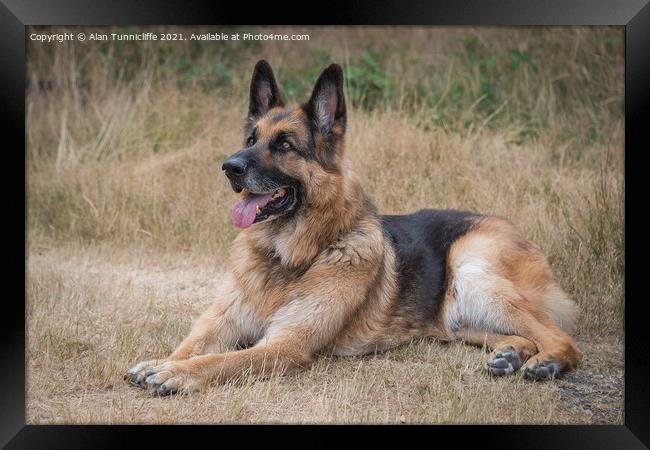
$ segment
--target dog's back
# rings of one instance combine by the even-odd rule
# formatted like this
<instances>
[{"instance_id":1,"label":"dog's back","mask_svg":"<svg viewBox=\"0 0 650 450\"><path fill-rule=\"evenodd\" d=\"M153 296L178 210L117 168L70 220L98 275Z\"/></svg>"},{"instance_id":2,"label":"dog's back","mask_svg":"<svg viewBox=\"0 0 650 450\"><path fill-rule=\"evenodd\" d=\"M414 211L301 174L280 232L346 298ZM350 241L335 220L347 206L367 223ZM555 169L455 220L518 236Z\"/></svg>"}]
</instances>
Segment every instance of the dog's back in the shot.
<instances>
[{"instance_id":1,"label":"dog's back","mask_svg":"<svg viewBox=\"0 0 650 450\"><path fill-rule=\"evenodd\" d=\"M452 244L471 229L482 216L473 212L453 210L425 209L409 215L383 215L382 222L386 238L395 251L398 292L397 300L398 308L406 314L412 315L414 320L421 321L431 324L436 320L445 296L447 268L447 257Z\"/></svg>"}]
</instances>

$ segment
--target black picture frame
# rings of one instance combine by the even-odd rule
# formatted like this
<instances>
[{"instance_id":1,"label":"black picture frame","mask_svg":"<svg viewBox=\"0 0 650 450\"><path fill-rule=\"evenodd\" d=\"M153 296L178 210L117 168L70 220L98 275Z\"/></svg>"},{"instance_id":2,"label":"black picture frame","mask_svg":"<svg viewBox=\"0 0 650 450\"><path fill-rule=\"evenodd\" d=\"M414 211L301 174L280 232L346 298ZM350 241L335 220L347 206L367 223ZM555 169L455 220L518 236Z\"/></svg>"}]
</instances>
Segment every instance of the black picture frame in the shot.
<instances>
[{"instance_id":1,"label":"black picture frame","mask_svg":"<svg viewBox=\"0 0 650 450\"><path fill-rule=\"evenodd\" d=\"M375 440L399 433L414 433L431 444L471 439L482 445L494 445L500 448L647 448L650 444L650 399L647 319L648 305L643 286L648 234L645 230L645 153L649 146L645 140L650 123L650 5L647 0L492 0L420 1L416 0L384 1L331 1L300 6L269 2L253 6L248 2L191 2L179 0L43 0L0 0L0 56L1 66L0 109L5 127L4 142L15 142L6 145L3 154L7 158L2 179L5 216L2 222L7 230L3 248L13 256L2 271L4 291L3 325L0 329L2 346L0 444L10 448L112 448L130 446L135 438L145 438L152 446L159 439L171 443L167 434L170 430L191 442L210 437L213 445L222 445L244 435L249 445L252 434L241 426L216 427L200 426L174 427L146 426L41 426L25 424L25 349L26 243L22 245L20 237L26 238L26 191L20 196L16 187L22 182L26 190L26 165L18 150L25 145L25 27L29 25L138 25L243 24L452 25L561 25L616 25L625 27L625 303L625 424L620 426L487 426L341 427L336 431L370 431ZM265 440L296 431L304 432L310 440L298 442L325 445L337 444L340 438L332 435L333 427L283 427L253 426L253 430L266 432ZM24 265L16 264L22 253ZM289 445L292 441L282 440L278 444ZM24 170L18 172L22 160Z\"/></svg>"}]
</instances>

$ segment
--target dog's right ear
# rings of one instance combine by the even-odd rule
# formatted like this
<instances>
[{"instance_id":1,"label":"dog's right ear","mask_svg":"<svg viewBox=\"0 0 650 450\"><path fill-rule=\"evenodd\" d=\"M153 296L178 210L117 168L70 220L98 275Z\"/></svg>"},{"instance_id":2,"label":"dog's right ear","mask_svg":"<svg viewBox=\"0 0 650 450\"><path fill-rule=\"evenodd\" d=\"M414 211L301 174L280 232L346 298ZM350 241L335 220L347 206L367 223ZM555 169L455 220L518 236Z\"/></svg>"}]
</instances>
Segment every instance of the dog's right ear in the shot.
<instances>
[{"instance_id":1,"label":"dog's right ear","mask_svg":"<svg viewBox=\"0 0 650 450\"><path fill-rule=\"evenodd\" d=\"M272 108L279 106L284 106L284 101L281 93L278 87L271 67L268 62L264 60L259 60L255 66L251 81L249 103L248 119L253 120L262 116Z\"/></svg>"}]
</instances>

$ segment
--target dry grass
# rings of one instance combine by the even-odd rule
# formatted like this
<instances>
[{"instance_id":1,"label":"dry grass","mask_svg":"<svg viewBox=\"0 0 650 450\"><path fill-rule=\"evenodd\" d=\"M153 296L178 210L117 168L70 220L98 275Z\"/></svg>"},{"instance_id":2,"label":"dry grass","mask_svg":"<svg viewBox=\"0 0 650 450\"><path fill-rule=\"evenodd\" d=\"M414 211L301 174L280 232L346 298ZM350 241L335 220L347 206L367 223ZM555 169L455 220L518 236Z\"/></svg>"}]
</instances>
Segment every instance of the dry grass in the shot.
<instances>
[{"instance_id":1,"label":"dry grass","mask_svg":"<svg viewBox=\"0 0 650 450\"><path fill-rule=\"evenodd\" d=\"M176 44L163 52L155 44L33 47L29 51L30 78L62 80L61 86L48 91L30 90L27 97L28 189L28 423L401 422L622 423L622 324L624 301L622 50L615 40L621 30L591 28L518 30L401 29L401 34L370 28L343 30L309 29L310 43L243 45L230 50L219 47L214 72L200 70L215 64L211 51ZM345 87L352 104L347 148L351 163L383 213L402 213L429 206L471 209L508 217L545 250L561 284L576 300L582 309L578 339L587 357L580 370L555 384L528 383L516 378L492 380L483 373L481 349L421 341L388 353L361 358L323 358L308 373L262 381L244 379L185 398L155 399L125 385L120 376L135 361L167 355L188 331L192 320L208 304L235 232L228 219L232 195L220 171L220 162L238 147L250 67L258 57L268 57L292 96L302 96L323 66L333 60L343 61L353 81L355 72L367 71Z\"/></svg>"}]
</instances>

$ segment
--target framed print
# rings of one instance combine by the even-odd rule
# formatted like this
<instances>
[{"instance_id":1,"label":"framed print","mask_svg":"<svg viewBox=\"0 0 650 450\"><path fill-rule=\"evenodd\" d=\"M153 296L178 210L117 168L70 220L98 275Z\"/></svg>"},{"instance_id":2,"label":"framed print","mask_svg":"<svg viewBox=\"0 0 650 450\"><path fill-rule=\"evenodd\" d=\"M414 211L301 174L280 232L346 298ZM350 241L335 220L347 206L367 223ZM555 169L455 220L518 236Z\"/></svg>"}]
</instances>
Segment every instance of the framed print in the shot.
<instances>
[{"instance_id":1,"label":"framed print","mask_svg":"<svg viewBox=\"0 0 650 450\"><path fill-rule=\"evenodd\" d=\"M355 425L344 430L378 429L378 433L439 433L488 440L538 447L643 448L648 442L647 337L642 283L645 258L643 160L648 98L648 6L644 1L546 3L475 2L461 5L381 2L329 4L317 15L266 4L253 19L243 6L174 2L106 3L2 1L3 96L8 133L14 135L6 187L8 210L8 244L24 250L24 267L9 263L6 279L16 289L3 333L7 344L2 442L9 448L123 446L129 436L175 433L248 433L241 425L272 434L304 430L311 435L331 429L313 425ZM23 182L25 197L12 194Z\"/></svg>"}]
</instances>

